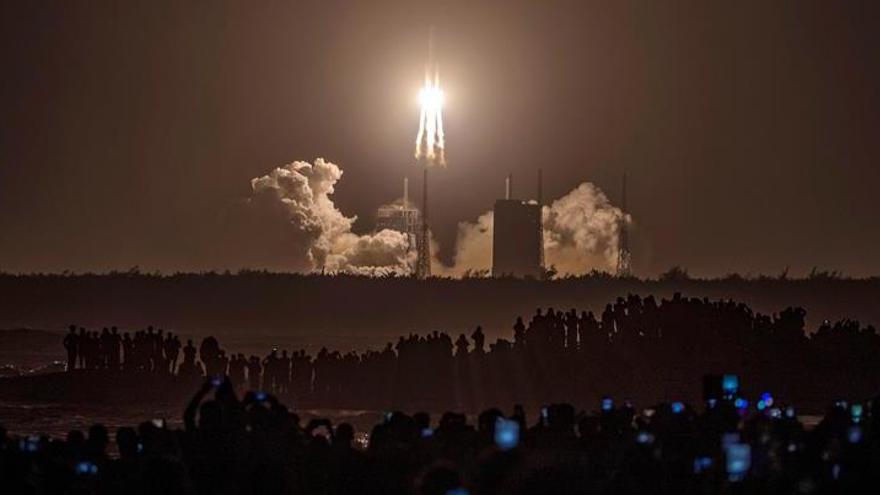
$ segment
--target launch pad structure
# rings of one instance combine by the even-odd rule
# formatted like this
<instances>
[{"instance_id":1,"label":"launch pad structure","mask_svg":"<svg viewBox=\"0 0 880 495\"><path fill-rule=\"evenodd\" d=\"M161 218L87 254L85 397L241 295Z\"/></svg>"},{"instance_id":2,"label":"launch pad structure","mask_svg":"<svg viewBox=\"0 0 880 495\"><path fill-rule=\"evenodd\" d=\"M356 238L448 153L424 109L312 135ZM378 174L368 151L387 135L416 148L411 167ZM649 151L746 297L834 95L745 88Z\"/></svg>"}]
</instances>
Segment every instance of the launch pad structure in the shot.
<instances>
[{"instance_id":1,"label":"launch pad structure","mask_svg":"<svg viewBox=\"0 0 880 495\"><path fill-rule=\"evenodd\" d=\"M379 231L384 229L388 229L403 233L407 236L408 245L408 249L415 250L418 243L417 239L421 232L421 215L419 210L409 201L408 178L404 178L403 189L403 197L401 201L379 207L376 214L376 223L375 230Z\"/></svg>"}]
</instances>

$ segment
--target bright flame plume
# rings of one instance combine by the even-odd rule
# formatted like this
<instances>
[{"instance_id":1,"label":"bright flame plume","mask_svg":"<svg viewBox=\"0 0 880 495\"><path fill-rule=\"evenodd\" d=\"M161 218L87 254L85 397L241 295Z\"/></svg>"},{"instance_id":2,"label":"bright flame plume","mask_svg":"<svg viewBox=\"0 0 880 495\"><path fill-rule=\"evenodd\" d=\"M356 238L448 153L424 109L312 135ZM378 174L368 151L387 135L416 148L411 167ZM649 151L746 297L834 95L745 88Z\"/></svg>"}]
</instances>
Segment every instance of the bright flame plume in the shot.
<instances>
[{"instance_id":1,"label":"bright flame plume","mask_svg":"<svg viewBox=\"0 0 880 495\"><path fill-rule=\"evenodd\" d=\"M435 66L432 74L430 68L426 70L425 83L419 93L420 113L420 124L416 142L415 155L416 159L420 160L424 159L430 164L445 165L445 148L442 115L442 109L444 101L444 95L440 86L439 71Z\"/></svg>"}]
</instances>

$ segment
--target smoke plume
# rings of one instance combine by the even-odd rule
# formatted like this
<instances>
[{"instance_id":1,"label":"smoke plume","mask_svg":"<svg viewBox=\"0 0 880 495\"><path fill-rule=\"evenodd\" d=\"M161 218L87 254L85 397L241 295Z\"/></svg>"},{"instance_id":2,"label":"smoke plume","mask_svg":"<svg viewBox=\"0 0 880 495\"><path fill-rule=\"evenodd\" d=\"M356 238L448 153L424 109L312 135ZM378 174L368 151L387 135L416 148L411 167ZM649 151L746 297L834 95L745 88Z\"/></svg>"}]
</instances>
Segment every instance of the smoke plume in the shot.
<instances>
[{"instance_id":1,"label":"smoke plume","mask_svg":"<svg viewBox=\"0 0 880 495\"><path fill-rule=\"evenodd\" d=\"M630 216L611 204L606 195L593 183L583 183L566 195L541 209L544 235L545 266L554 268L559 275L576 275L585 274L593 270L611 271L615 268L618 255L618 235L621 224L631 222ZM476 222L461 222L458 227L454 265L445 266L436 259L432 267L438 274L459 277L469 274L487 274L491 272L492 256L493 212L489 211L479 216Z\"/></svg>"},{"instance_id":2,"label":"smoke plume","mask_svg":"<svg viewBox=\"0 0 880 495\"><path fill-rule=\"evenodd\" d=\"M275 169L268 174L251 180L252 195L247 199L237 213L237 221L245 231L235 251L235 262L241 267L307 272L341 272L371 275L400 274L409 273L414 253L410 252L406 235L392 230L383 230L373 234L359 235L352 232L352 226L357 217L346 217L335 205L331 197L343 171L335 164L319 158L313 163L297 161Z\"/></svg>"}]
</instances>

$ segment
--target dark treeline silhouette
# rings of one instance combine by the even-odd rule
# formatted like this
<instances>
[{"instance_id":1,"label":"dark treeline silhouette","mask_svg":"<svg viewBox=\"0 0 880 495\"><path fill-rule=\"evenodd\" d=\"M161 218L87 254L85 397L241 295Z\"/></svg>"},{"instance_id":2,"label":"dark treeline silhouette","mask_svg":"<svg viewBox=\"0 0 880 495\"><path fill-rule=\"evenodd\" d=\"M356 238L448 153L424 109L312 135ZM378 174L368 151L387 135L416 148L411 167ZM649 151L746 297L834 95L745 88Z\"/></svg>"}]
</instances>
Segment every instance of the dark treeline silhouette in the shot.
<instances>
[{"instance_id":1,"label":"dark treeline silhouette","mask_svg":"<svg viewBox=\"0 0 880 495\"><path fill-rule=\"evenodd\" d=\"M543 403L573 400L587 404L612 391L646 402L674 398L694 400L702 393L692 377L708 373L735 372L748 383L760 383L807 409L816 409L831 394L861 397L873 395L880 380L880 338L873 327L850 320L821 324L815 331L807 332L804 309L790 307L774 315L759 314L742 303L680 297L659 300L631 295L607 305L598 315L586 310L541 308L525 318L515 318L508 335L489 344L481 326L466 335L436 331L424 335L408 334L378 350L345 353L324 348L312 355L301 349L293 351L273 349L264 356L227 353L214 336L203 339L197 349L190 339L183 348L176 334L152 329L120 334L115 327L92 333L72 325L64 340L71 371L80 368L128 373L178 374L186 378L227 375L236 389L265 390L301 405L382 410L391 407L437 410L450 406L470 412L495 404L521 403L533 408ZM178 354L184 354L178 367Z\"/></svg>"},{"instance_id":2,"label":"dark treeline silhouette","mask_svg":"<svg viewBox=\"0 0 880 495\"><path fill-rule=\"evenodd\" d=\"M807 278L772 277L745 278L736 276L707 280L687 278L680 269L655 280L616 278L601 274L548 281L474 278L461 280L441 279L381 278L261 273L149 275L136 272L99 275L0 275L0 328L64 329L71 322L98 329L111 322L122 328L144 328L148 325L172 326L180 334L201 338L210 334L227 340L253 337L253 342L267 342L266 336L297 335L295 342L308 341L313 352L322 344L351 350L382 342L412 329L471 331L478 321L490 338L507 333L512 315L529 316L536 307L575 308L601 313L605 304L622 294L652 294L659 298L669 298L677 292L689 297L739 300L759 312L768 314L791 305L807 309L813 330L825 319L833 321L849 318L876 325L880 322L880 279L842 279L831 273L818 272Z\"/></svg>"},{"instance_id":3,"label":"dark treeline silhouette","mask_svg":"<svg viewBox=\"0 0 880 495\"><path fill-rule=\"evenodd\" d=\"M750 407L725 376L699 410L676 400L638 411L630 401L615 404L612 398L603 398L594 412L579 411L569 403L549 404L530 419L523 407L516 405L506 414L494 407L481 412L474 423L460 413L446 412L437 420L427 413L388 413L365 439L348 422L335 425L326 419L314 419L305 424L274 395L250 391L240 399L229 379L207 380L184 410L183 429L170 429L162 420L146 421L136 428L122 426L114 433L118 456L109 455L110 433L102 424L94 424L87 433L71 430L63 440L38 436L10 437L0 426L0 487L4 493L123 494L288 494L479 495L512 494L706 494L722 493L795 494L848 494L877 493L880 469L880 399L866 403L835 400L817 427L809 430L799 421L796 410L765 393Z\"/></svg>"}]
</instances>

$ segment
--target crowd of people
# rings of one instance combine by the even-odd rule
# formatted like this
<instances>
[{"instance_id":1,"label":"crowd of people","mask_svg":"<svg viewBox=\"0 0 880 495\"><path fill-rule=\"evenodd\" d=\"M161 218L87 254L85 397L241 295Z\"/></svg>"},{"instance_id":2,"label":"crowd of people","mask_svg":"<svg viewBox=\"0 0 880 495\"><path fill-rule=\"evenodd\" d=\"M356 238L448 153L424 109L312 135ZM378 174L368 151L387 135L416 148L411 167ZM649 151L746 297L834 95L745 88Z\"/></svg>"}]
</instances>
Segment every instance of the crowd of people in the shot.
<instances>
[{"instance_id":1,"label":"crowd of people","mask_svg":"<svg viewBox=\"0 0 880 495\"><path fill-rule=\"evenodd\" d=\"M790 307L774 315L757 314L741 303L677 297L660 301L631 295L605 307L598 315L587 311L543 309L513 322L511 336L489 344L482 328L457 335L437 331L424 335L408 334L380 349L343 353L322 348L314 357L303 351L270 350L264 357L226 352L214 336L182 346L174 333L148 328L130 335L112 327L98 333L72 326L64 340L70 372L164 375L203 384L184 411L182 429L172 429L159 420L117 430L113 447L108 429L96 424L87 433L72 430L64 440L37 436L11 437L0 427L0 476L3 493L322 494L362 493L455 495L549 493L639 494L644 493L874 493L880 478L880 399L860 400L875 396L880 378L880 339L873 328L853 321L823 322L814 332L806 332L804 310ZM350 424L315 418L304 424L287 402L301 409L317 405L391 411L449 411L433 419L429 412L390 412L363 437ZM799 418L819 394L834 398L818 426L808 430ZM699 381L693 378L720 371L727 374ZM760 384L762 393L740 385ZM495 406L516 404L505 413ZM596 404L579 410L571 404ZM656 405L636 410L635 403Z\"/></svg>"},{"instance_id":2,"label":"crowd of people","mask_svg":"<svg viewBox=\"0 0 880 495\"><path fill-rule=\"evenodd\" d=\"M158 420L116 430L113 450L109 430L97 423L87 433L71 430L63 440L36 436L11 437L0 427L0 485L5 493L120 494L402 494L447 495L532 494L706 494L710 493L839 494L877 493L880 470L880 398L866 403L835 400L817 427L806 430L793 406L780 404L767 392L749 404L734 386L708 396L699 409L675 400L639 410L631 402L605 397L587 412L566 403L548 404L530 418L519 404L506 412L490 407L474 418L448 411L437 419L426 413L389 412L373 427L365 444L359 442L353 425L316 418L305 424L275 396L258 390L239 395L228 378L208 378L185 409L182 429L173 429Z\"/></svg>"},{"instance_id":3,"label":"crowd of people","mask_svg":"<svg viewBox=\"0 0 880 495\"><path fill-rule=\"evenodd\" d=\"M98 333L72 327L64 340L70 370L77 368L169 373L187 377L227 375L237 389L259 389L302 404L336 407L381 408L391 405L436 410L451 405L470 412L498 403L536 404L569 400L591 401L612 389L649 402L673 396L694 399L700 392L690 377L717 370L732 370L752 383L763 383L801 404L819 401L832 394L868 396L880 378L880 338L874 328L854 321L824 322L814 331L807 332L804 309L788 308L775 315L756 314L746 304L675 296L658 302L654 298L631 295L606 306L598 315L588 311L539 309L528 319L517 317L510 336L488 344L482 327L459 335L436 331L424 335L408 334L380 349L343 353L322 348L314 357L302 349L293 351L273 349L264 356L227 353L215 337L204 338L197 349L190 339L182 349L183 358L179 366L180 340L176 335L151 328L122 336L115 327Z\"/></svg>"},{"instance_id":4,"label":"crowd of people","mask_svg":"<svg viewBox=\"0 0 880 495\"><path fill-rule=\"evenodd\" d=\"M77 330L76 325L71 325L62 342L67 354L68 369L143 371L175 373L181 348L181 342L178 336L170 332L163 334L163 330L154 331L152 326L145 330L135 332L133 336L128 332L120 334L116 325L110 328L104 327L101 332L89 331L81 327Z\"/></svg>"}]
</instances>

